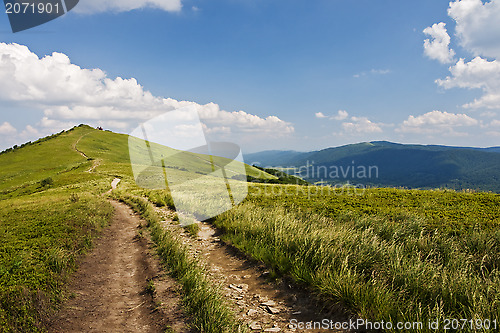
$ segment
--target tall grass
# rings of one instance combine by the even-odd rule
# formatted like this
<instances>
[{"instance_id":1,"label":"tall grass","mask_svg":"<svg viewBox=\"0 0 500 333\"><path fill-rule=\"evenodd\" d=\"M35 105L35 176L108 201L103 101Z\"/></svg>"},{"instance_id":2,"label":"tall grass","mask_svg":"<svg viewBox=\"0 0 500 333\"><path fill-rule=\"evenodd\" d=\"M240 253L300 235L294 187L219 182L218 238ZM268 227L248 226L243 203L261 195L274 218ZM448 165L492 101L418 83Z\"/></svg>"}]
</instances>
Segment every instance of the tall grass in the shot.
<instances>
[{"instance_id":1,"label":"tall grass","mask_svg":"<svg viewBox=\"0 0 500 333\"><path fill-rule=\"evenodd\" d=\"M113 211L112 206L102 198L83 194L78 202L71 201L69 193L54 190L50 193L39 194L16 199L0 200L0 332L42 332L48 318L62 299L63 286L71 272L76 269L75 258L89 248L93 237L108 223Z\"/></svg>"},{"instance_id":2,"label":"tall grass","mask_svg":"<svg viewBox=\"0 0 500 333\"><path fill-rule=\"evenodd\" d=\"M423 322L425 331L428 320L442 320L446 318L483 319L500 320L500 230L475 228L456 236L438 229L425 229L430 224L422 218L414 215L401 215L398 223L376 216L364 216L343 212L332 218L305 211L288 204L288 209L277 203L272 207L262 207L254 203L247 202L215 218L213 223L224 232L223 238L251 256L268 264L281 274L290 275L296 280L310 286L330 304L340 304L359 317L377 321L381 320L395 322L418 321Z\"/></svg>"},{"instance_id":3,"label":"tall grass","mask_svg":"<svg viewBox=\"0 0 500 333\"><path fill-rule=\"evenodd\" d=\"M193 259L189 254L188 249L184 246L173 232L161 226L159 217L155 211L152 204L143 198L115 191L114 197L131 206L135 211L139 212L148 223L150 231L158 253L172 276L181 283L183 291L183 301L186 309L192 317L195 327L203 333L229 333L244 332L243 327L235 318L234 314L230 311L219 290L208 277L208 273L197 260Z\"/></svg>"}]
</instances>

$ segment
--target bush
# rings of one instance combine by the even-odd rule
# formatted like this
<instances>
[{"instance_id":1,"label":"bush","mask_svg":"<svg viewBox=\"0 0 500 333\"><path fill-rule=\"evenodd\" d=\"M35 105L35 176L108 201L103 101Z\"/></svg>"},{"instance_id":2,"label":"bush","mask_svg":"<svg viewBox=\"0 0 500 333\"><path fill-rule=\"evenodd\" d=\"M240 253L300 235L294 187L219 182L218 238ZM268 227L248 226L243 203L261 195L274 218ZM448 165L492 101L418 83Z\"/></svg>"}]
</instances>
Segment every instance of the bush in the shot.
<instances>
[{"instance_id":1,"label":"bush","mask_svg":"<svg viewBox=\"0 0 500 333\"><path fill-rule=\"evenodd\" d=\"M50 177L43 179L40 183L41 186L44 187L50 186L54 183L52 178Z\"/></svg>"}]
</instances>

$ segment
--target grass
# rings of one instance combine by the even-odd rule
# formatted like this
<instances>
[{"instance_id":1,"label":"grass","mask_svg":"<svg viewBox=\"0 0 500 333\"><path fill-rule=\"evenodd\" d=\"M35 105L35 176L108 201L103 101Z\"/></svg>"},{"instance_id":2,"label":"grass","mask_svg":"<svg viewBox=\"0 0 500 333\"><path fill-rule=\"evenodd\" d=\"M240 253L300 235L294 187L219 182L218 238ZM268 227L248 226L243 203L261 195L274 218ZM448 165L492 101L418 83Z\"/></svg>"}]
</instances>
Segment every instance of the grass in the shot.
<instances>
[{"instance_id":1,"label":"grass","mask_svg":"<svg viewBox=\"0 0 500 333\"><path fill-rule=\"evenodd\" d=\"M0 332L34 332L43 331L43 326L47 318L63 298L62 290L68 276L76 268L75 260L78 255L83 253L90 247L92 238L106 224L112 213L112 208L105 200L84 194L77 203L71 201L69 195L60 191L53 191L49 193L41 193L27 197L0 201Z\"/></svg>"},{"instance_id":2,"label":"grass","mask_svg":"<svg viewBox=\"0 0 500 333\"><path fill-rule=\"evenodd\" d=\"M226 333L244 332L242 324L237 321L224 300L220 291L208 277L208 273L199 262L190 256L187 249L177 238L174 233L160 225L160 219L150 202L143 198L120 192L113 192L114 197L131 206L134 210L142 215L148 223L152 238L156 245L156 249L169 272L182 285L184 306L193 319L193 324L200 332L213 333Z\"/></svg>"},{"instance_id":3,"label":"grass","mask_svg":"<svg viewBox=\"0 0 500 333\"><path fill-rule=\"evenodd\" d=\"M313 186L251 184L248 197L243 203L213 219L213 223L223 231L223 239L271 267L278 275L287 275L312 288L328 304L341 304L354 315L375 321L422 321L455 318L500 320L500 230L500 195L488 193L461 193L447 190L423 191L410 190L341 188L336 190ZM172 197L167 191L141 189L136 187L129 161L128 136L95 130L87 126L82 126L46 139L0 154L0 332L43 332L44 321L62 300L64 284L69 274L76 269L75 258L91 246L92 240L111 217L112 208L101 195L108 190L112 178L121 177L120 187L127 190L115 194L145 216L160 255L171 273L183 286L184 302L198 329L204 332L236 332L242 328L225 305L219 290L213 286L201 264L189 256L174 234L161 228L153 206L144 197L157 206L174 208ZM209 165L191 155L186 170L169 165L169 172L180 177L190 168L201 170L199 163ZM248 175L272 182L276 177L247 166ZM203 203L200 197L186 196L181 199L187 203L192 200ZM215 204L203 207L209 213L220 208ZM187 231L196 236L198 225L191 225ZM88 172L95 161L100 165L92 172ZM85 153L86 159L73 148Z\"/></svg>"},{"instance_id":4,"label":"grass","mask_svg":"<svg viewBox=\"0 0 500 333\"><path fill-rule=\"evenodd\" d=\"M284 191L274 196L265 196L262 187L259 192L254 191L245 203L215 218L213 223L224 232L223 239L248 254L272 267L278 274L291 276L297 281L309 286L328 304L340 304L356 316L374 321L416 321L441 320L448 318L485 319L500 320L500 232L498 228L500 195L482 193L473 195L463 193L424 191L370 190L362 196L355 197L337 193L319 194L307 200L297 195L287 195ZM419 203L414 205L406 205L411 198ZM455 211L467 205L461 216Z\"/></svg>"},{"instance_id":5,"label":"grass","mask_svg":"<svg viewBox=\"0 0 500 333\"><path fill-rule=\"evenodd\" d=\"M64 285L70 275L76 268L76 258L91 247L93 239L109 221L113 212L112 206L101 196L109 187L111 175L104 173L87 173L92 163L75 151L74 146L79 139L94 132L89 126L81 126L4 153L0 155L0 332L44 332L47 319L57 308L64 297Z\"/></svg>"},{"instance_id":6,"label":"grass","mask_svg":"<svg viewBox=\"0 0 500 333\"><path fill-rule=\"evenodd\" d=\"M116 177L121 179L120 185L138 192L144 191L135 185L129 155L128 136L94 129L84 125L4 152L0 156L0 332L43 332L46 318L56 309L64 297L63 290L67 278L76 268L75 259L92 245L92 240L109 220L113 211L111 206L101 195L109 189L111 181ZM220 301L219 296L209 296L213 291L197 265L183 257L182 249L165 245L163 251L175 251L178 260L185 260L179 265L195 271L187 273L179 267L173 270L184 282L187 294L186 302L194 309L199 306L207 314L200 314L198 325L207 332L224 332L223 325L232 326L228 312L218 305ZM173 207L172 198L159 190L150 194L157 205ZM206 163L195 156L191 156L189 167L201 169ZM247 166L248 172L257 177L274 178L256 169ZM175 169L168 170L175 175L186 171ZM157 240L167 237L156 230ZM222 318L212 323L211 315ZM189 230L194 235L197 231L193 225ZM99 165L90 173L93 165ZM172 261L170 265L178 265Z\"/></svg>"}]
</instances>

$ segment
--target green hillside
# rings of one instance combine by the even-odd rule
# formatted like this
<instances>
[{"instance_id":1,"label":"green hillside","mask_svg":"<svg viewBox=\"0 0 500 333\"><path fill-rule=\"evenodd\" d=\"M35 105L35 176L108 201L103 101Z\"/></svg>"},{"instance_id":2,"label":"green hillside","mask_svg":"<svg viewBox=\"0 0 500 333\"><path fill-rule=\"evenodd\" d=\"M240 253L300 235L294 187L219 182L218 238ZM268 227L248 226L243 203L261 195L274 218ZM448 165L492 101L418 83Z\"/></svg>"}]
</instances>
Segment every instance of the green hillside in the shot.
<instances>
[{"instance_id":1,"label":"green hillside","mask_svg":"<svg viewBox=\"0 0 500 333\"><path fill-rule=\"evenodd\" d=\"M259 162L264 160L269 166L294 167L298 175L311 182L321 182L331 184L342 184L347 182L379 187L436 188L444 187L459 190L467 189L500 192L500 155L497 147L487 148L478 148L412 145L406 145L379 141L355 144L306 153L286 152L279 154L275 153L273 158L266 152L247 155L245 159ZM362 172L371 168L372 174Z\"/></svg>"},{"instance_id":2,"label":"green hillside","mask_svg":"<svg viewBox=\"0 0 500 333\"><path fill-rule=\"evenodd\" d=\"M111 181L116 177L122 180L121 186L138 189L133 178L129 155L128 136L94 129L84 125L0 153L0 332L43 332L46 321L63 298L63 286L69 276L76 268L75 259L89 249L93 239L112 217L113 209L103 194L109 190ZM205 155L187 154L186 169L168 169L173 174L192 174L193 170L210 172ZM246 165L247 174L260 179L274 179L278 178ZM223 159L214 157L215 165L228 163ZM153 145L154 149L173 150Z\"/></svg>"}]
</instances>

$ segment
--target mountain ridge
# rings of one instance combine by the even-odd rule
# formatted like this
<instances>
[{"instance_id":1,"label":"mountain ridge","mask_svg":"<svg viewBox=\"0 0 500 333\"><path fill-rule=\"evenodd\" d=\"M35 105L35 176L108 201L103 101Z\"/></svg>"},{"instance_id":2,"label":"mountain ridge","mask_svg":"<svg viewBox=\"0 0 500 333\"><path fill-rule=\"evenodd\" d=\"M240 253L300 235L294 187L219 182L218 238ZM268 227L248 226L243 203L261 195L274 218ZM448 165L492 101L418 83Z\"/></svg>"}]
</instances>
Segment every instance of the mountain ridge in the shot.
<instances>
[{"instance_id":1,"label":"mountain ridge","mask_svg":"<svg viewBox=\"0 0 500 333\"><path fill-rule=\"evenodd\" d=\"M422 188L426 189L444 187L459 190L472 189L476 190L500 192L500 147L477 148L473 147L461 147L438 145L427 145L403 144L384 141L373 141L327 148L322 150L302 153L285 151L263 152L245 155L245 160L254 163L260 163L260 166L288 168L287 171L314 183L319 182L334 185L349 183L358 183L365 186ZM373 174L367 175L367 170L377 167L376 178Z\"/></svg>"}]
</instances>

